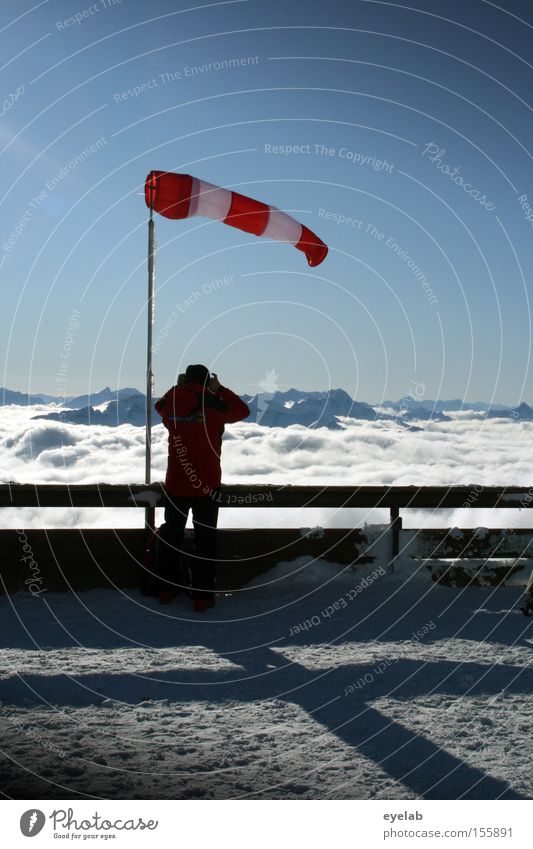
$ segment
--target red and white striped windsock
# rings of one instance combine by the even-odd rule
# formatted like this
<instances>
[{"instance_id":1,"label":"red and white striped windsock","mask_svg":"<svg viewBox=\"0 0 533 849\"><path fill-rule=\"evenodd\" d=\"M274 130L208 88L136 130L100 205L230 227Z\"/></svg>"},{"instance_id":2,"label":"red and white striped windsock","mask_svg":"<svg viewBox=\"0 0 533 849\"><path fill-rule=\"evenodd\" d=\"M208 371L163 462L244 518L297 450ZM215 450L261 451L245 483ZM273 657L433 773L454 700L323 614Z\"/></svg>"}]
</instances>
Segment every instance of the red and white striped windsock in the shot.
<instances>
[{"instance_id":1,"label":"red and white striped windsock","mask_svg":"<svg viewBox=\"0 0 533 849\"><path fill-rule=\"evenodd\" d=\"M313 232L290 216L276 208L233 191L216 186L188 175L161 171L151 171L145 182L145 203L155 211L170 219L181 219L198 215L208 217L261 237L288 242L304 253L310 266L318 266L325 258L329 249Z\"/></svg>"}]
</instances>

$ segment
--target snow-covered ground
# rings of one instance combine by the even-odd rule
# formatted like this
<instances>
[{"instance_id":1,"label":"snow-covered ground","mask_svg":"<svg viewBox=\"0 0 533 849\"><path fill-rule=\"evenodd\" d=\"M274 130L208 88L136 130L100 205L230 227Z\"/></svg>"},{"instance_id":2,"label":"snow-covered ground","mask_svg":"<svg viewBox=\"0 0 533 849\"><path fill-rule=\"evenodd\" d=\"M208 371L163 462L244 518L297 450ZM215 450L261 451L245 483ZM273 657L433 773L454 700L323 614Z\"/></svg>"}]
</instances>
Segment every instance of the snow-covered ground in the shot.
<instances>
[{"instance_id":1,"label":"snow-covered ground","mask_svg":"<svg viewBox=\"0 0 533 849\"><path fill-rule=\"evenodd\" d=\"M100 590L76 594L16 595L0 599L2 765L1 786L6 795L19 798L297 798L302 799L531 798L531 732L533 718L530 622L517 608L521 587L448 589L430 582L424 567L400 566L392 577L387 567L373 564L363 572L303 558L282 564L238 593L219 598L217 607L204 616L193 614L190 600L182 596L167 608L134 592Z\"/></svg>"},{"instance_id":2,"label":"snow-covered ground","mask_svg":"<svg viewBox=\"0 0 533 849\"><path fill-rule=\"evenodd\" d=\"M102 798L531 798L530 738L533 719L530 622L517 610L523 587L450 589L431 583L425 567L406 560L391 577L384 556L368 567L376 576L363 584L363 573L304 558L284 564L236 594L219 598L217 607L202 618L183 596L167 608L134 592L103 590L74 594L17 595L0 598L0 711L2 751L0 786L7 796L33 798L97 797ZM228 427L224 447L224 475L226 483L469 484L531 485L533 461L533 423L456 420L428 423L413 433L392 423L347 421L343 431L268 428L249 422ZM0 479L33 482L143 482L144 434L141 428L71 425L28 418L40 408L5 407L0 425ZM342 526L388 520L385 512L306 510L222 510L221 526ZM5 510L3 527L124 526L142 523L142 511ZM404 526L532 526L528 510L466 510L404 515ZM164 477L167 433L158 425L154 430L154 479Z\"/></svg>"}]
</instances>

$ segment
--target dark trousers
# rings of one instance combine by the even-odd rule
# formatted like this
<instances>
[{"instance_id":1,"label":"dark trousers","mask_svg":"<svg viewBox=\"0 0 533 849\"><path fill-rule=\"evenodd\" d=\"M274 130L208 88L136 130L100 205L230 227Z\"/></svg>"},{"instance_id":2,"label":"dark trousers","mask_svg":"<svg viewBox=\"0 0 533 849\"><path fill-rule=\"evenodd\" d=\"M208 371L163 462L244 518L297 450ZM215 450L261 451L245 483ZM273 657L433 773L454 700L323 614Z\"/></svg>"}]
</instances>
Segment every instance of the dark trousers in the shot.
<instances>
[{"instance_id":1,"label":"dark trousers","mask_svg":"<svg viewBox=\"0 0 533 849\"><path fill-rule=\"evenodd\" d=\"M215 494L203 497L180 497L166 493L165 522L167 526L167 539L169 544L162 575L171 584L180 573L185 528L189 511L192 510L194 533L194 554L191 561L192 585L193 598L211 598L214 594L217 551L217 536L218 505Z\"/></svg>"}]
</instances>

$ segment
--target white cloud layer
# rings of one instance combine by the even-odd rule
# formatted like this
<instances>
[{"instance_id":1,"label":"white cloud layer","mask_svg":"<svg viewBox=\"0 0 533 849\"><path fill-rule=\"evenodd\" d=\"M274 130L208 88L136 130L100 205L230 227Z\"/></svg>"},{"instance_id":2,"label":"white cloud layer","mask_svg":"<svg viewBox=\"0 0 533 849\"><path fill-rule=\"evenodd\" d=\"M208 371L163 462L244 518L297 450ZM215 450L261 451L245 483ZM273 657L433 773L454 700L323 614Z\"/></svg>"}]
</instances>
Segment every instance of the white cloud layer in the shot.
<instances>
[{"instance_id":1,"label":"white cloud layer","mask_svg":"<svg viewBox=\"0 0 533 849\"><path fill-rule=\"evenodd\" d=\"M355 485L530 485L533 479L533 423L501 419L475 420L457 417L451 422L420 423L422 429L409 431L393 422L372 422L344 419L345 429L337 431L324 429L310 430L300 426L270 428L255 424L241 423L227 427L223 450L224 483L332 484ZM30 418L51 407L29 407L3 407L0 429L0 480L37 483L142 483L144 478L144 429L126 424L115 428L66 424ZM343 510L227 510L222 511L221 526L313 526L319 524L348 527L360 522L386 521L387 511ZM94 526L141 526L141 510L29 510L3 511L1 526L49 527ZM404 511L404 526L441 525L474 526L530 526L528 510L464 510L439 512L438 517L421 511ZM153 480L164 479L168 438L162 424L153 429Z\"/></svg>"}]
</instances>

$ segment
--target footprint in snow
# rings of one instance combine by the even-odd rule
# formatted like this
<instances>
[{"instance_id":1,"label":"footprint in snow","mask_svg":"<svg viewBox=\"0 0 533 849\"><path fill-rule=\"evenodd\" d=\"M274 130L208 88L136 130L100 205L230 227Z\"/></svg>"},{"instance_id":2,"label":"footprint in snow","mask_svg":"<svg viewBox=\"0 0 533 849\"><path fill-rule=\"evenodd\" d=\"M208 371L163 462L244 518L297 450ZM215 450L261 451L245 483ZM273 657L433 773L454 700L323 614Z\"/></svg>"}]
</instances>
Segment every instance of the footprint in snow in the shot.
<instances>
[{"instance_id":1,"label":"footprint in snow","mask_svg":"<svg viewBox=\"0 0 533 849\"><path fill-rule=\"evenodd\" d=\"M63 772L67 775L71 777L78 777L82 775L83 775L83 770L79 768L66 766L65 768L64 766Z\"/></svg>"}]
</instances>

